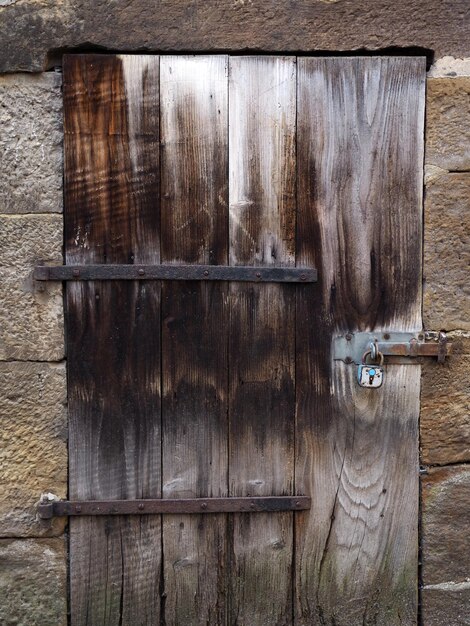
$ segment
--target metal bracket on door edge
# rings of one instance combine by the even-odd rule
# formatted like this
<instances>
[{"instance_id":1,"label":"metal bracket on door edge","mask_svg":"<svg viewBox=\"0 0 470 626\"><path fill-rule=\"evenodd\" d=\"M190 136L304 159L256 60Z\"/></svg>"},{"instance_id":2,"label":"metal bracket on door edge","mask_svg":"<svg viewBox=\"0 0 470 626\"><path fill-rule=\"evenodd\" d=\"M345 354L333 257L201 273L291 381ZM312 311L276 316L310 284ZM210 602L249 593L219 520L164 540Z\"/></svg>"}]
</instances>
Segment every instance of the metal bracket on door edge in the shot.
<instances>
[{"instance_id":1,"label":"metal bracket on door edge","mask_svg":"<svg viewBox=\"0 0 470 626\"><path fill-rule=\"evenodd\" d=\"M418 364L422 362L422 357L437 357L438 363L443 363L452 350L452 344L448 342L444 332L401 332L389 331L379 332L350 332L334 338L333 343L334 360L341 360L348 364L362 364L364 353L371 349L371 344L375 344L376 349L387 358L387 362L402 364Z\"/></svg>"}]
</instances>

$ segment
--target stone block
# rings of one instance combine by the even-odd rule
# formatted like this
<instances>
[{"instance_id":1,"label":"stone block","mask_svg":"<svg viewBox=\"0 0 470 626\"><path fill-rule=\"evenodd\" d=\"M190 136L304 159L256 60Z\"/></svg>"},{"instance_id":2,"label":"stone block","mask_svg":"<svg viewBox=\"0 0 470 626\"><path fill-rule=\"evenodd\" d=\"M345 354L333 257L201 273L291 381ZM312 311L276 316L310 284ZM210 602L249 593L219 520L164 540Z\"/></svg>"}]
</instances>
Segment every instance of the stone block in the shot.
<instances>
[{"instance_id":1,"label":"stone block","mask_svg":"<svg viewBox=\"0 0 470 626\"><path fill-rule=\"evenodd\" d=\"M0 311L0 360L31 360L56 361L62 359L64 355L62 286L57 283L36 284L32 277L34 266L40 262L62 264L62 217L58 215L0 215L0 300L2 304Z\"/></svg>"},{"instance_id":2,"label":"stone block","mask_svg":"<svg viewBox=\"0 0 470 626\"><path fill-rule=\"evenodd\" d=\"M62 208L62 108L61 75L54 72L33 75L21 74L0 76L0 159L2 174L2 185L0 189L0 213L29 213L60 212Z\"/></svg>"},{"instance_id":3,"label":"stone block","mask_svg":"<svg viewBox=\"0 0 470 626\"><path fill-rule=\"evenodd\" d=\"M310 51L350 51L395 49L391 53L400 54L399 48L419 47L434 52L436 59L445 56L463 57L470 56L468 0L393 0L277 0L273 3L250 0L163 0L156 5L148 0L115 0L111 3L85 0L3 0L2 15L0 22L0 72L25 71L42 71L46 65L60 62L62 49L82 46L91 49L125 50L205 52L250 50L285 53L290 50Z\"/></svg>"},{"instance_id":4,"label":"stone block","mask_svg":"<svg viewBox=\"0 0 470 626\"><path fill-rule=\"evenodd\" d=\"M36 505L42 492L51 492L64 499L67 492L67 442L66 401L66 377L64 364L0 362L0 415L2 426L0 430L0 491L0 536L9 537L34 536L60 534L63 530L64 520L41 521L36 518Z\"/></svg>"},{"instance_id":5,"label":"stone block","mask_svg":"<svg viewBox=\"0 0 470 626\"><path fill-rule=\"evenodd\" d=\"M455 58L452 56L445 56L438 59L437 58L427 73L428 78L443 78L465 76L470 78L470 57L464 58Z\"/></svg>"},{"instance_id":6,"label":"stone block","mask_svg":"<svg viewBox=\"0 0 470 626\"><path fill-rule=\"evenodd\" d=\"M426 359L422 369L421 402L420 430L421 438L421 460L423 464L440 465L470 461L470 333L455 332L448 335L449 341L452 341L453 351L443 366L433 359Z\"/></svg>"},{"instance_id":7,"label":"stone block","mask_svg":"<svg viewBox=\"0 0 470 626\"><path fill-rule=\"evenodd\" d=\"M470 283L469 278L470 256L470 173L447 173L438 177L426 188L425 201L424 264L425 283L424 288L424 307L423 312L425 328L435 330L470 330Z\"/></svg>"},{"instance_id":8,"label":"stone block","mask_svg":"<svg viewBox=\"0 0 470 626\"><path fill-rule=\"evenodd\" d=\"M0 539L0 623L4 626L67 626L67 594L66 549L65 537L53 539Z\"/></svg>"},{"instance_id":9,"label":"stone block","mask_svg":"<svg viewBox=\"0 0 470 626\"><path fill-rule=\"evenodd\" d=\"M432 469L422 478L422 578L425 586L447 583L464 583L470 580L470 474L470 465L459 465Z\"/></svg>"},{"instance_id":10,"label":"stone block","mask_svg":"<svg viewBox=\"0 0 470 626\"><path fill-rule=\"evenodd\" d=\"M422 619L423 626L470 626L470 581L469 583L451 584L446 584L422 589Z\"/></svg>"},{"instance_id":11,"label":"stone block","mask_svg":"<svg viewBox=\"0 0 470 626\"><path fill-rule=\"evenodd\" d=\"M426 164L437 166L447 170L470 170L470 76L468 77L444 78L432 78L427 81L426 116Z\"/></svg>"}]
</instances>

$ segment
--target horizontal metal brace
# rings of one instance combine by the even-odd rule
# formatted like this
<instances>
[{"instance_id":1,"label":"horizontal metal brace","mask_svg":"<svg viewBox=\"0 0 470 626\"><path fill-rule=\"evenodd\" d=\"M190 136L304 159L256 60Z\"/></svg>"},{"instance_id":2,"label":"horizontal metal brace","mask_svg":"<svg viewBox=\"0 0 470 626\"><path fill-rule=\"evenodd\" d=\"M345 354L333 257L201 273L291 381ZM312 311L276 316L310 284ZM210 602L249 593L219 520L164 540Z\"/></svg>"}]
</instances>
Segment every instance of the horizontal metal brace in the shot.
<instances>
[{"instance_id":1,"label":"horizontal metal brace","mask_svg":"<svg viewBox=\"0 0 470 626\"><path fill-rule=\"evenodd\" d=\"M157 280L222 281L259 282L300 283L311 283L317 281L317 270L288 267L254 267L207 265L150 265L100 264L95 265L46 266L42 265L36 266L34 273L34 278L39 281L136 280Z\"/></svg>"},{"instance_id":2,"label":"horizontal metal brace","mask_svg":"<svg viewBox=\"0 0 470 626\"><path fill-rule=\"evenodd\" d=\"M41 501L38 506L38 514L41 519L49 519L54 517L71 516L166 514L188 514L246 512L250 513L259 512L271 512L301 510L308 510L311 505L311 498L304 496L283 496L281 497L236 497L177 499L161 499L94 501L67 501L51 500Z\"/></svg>"},{"instance_id":3,"label":"horizontal metal brace","mask_svg":"<svg viewBox=\"0 0 470 626\"><path fill-rule=\"evenodd\" d=\"M421 362L419 357L437 357L438 362L442 363L452 350L452 344L447 342L447 338L444 332L435 333L429 332L402 332L389 331L385 332L366 332L348 333L334 338L333 345L334 359L343 361L349 364L353 363L358 364L362 363L364 354L371 349L371 344L376 344L376 349L387 358L387 362L406 364Z\"/></svg>"}]
</instances>

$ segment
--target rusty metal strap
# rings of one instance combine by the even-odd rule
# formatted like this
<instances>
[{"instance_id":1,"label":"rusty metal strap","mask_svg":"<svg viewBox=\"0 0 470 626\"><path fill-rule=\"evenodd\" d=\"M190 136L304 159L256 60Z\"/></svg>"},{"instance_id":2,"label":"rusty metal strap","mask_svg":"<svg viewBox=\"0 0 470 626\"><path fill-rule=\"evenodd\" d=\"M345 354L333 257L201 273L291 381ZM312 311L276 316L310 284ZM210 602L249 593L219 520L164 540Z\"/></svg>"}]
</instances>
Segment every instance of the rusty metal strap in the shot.
<instances>
[{"instance_id":1,"label":"rusty metal strap","mask_svg":"<svg viewBox=\"0 0 470 626\"><path fill-rule=\"evenodd\" d=\"M101 264L95 265L46 266L40 265L35 268L34 278L39 281L102 280L157 280L222 281L258 282L301 283L311 283L317 281L317 270L312 268L308 269L285 267L254 267L207 265L150 265Z\"/></svg>"},{"instance_id":2,"label":"rusty metal strap","mask_svg":"<svg viewBox=\"0 0 470 626\"><path fill-rule=\"evenodd\" d=\"M38 514L41 519L49 519L53 517L72 516L166 514L234 513L247 512L251 513L260 512L272 512L302 510L308 510L311 505L311 498L304 496L284 496L280 497L235 497L180 499L162 499L95 501L48 501L40 502L38 506Z\"/></svg>"}]
</instances>

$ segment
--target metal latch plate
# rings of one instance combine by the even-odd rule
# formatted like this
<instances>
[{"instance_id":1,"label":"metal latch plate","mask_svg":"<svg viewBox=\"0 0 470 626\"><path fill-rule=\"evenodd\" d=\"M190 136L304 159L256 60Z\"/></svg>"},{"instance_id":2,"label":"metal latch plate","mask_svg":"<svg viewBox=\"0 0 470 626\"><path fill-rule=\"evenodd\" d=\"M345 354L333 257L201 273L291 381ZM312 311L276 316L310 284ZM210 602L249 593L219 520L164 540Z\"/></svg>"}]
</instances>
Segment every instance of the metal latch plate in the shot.
<instances>
[{"instance_id":1,"label":"metal latch plate","mask_svg":"<svg viewBox=\"0 0 470 626\"><path fill-rule=\"evenodd\" d=\"M445 334L441 332L405 332L387 331L381 332L376 331L372 332L360 332L354 333L350 332L334 338L333 343L334 360L341 360L348 364L354 363L358 365L362 363L363 355L369 348L371 343L377 342L377 348L387 359L387 363L408 364L418 364L422 362L421 357L430 356L437 357L439 362L443 362L445 358L451 352L452 344L448 343Z\"/></svg>"}]
</instances>

